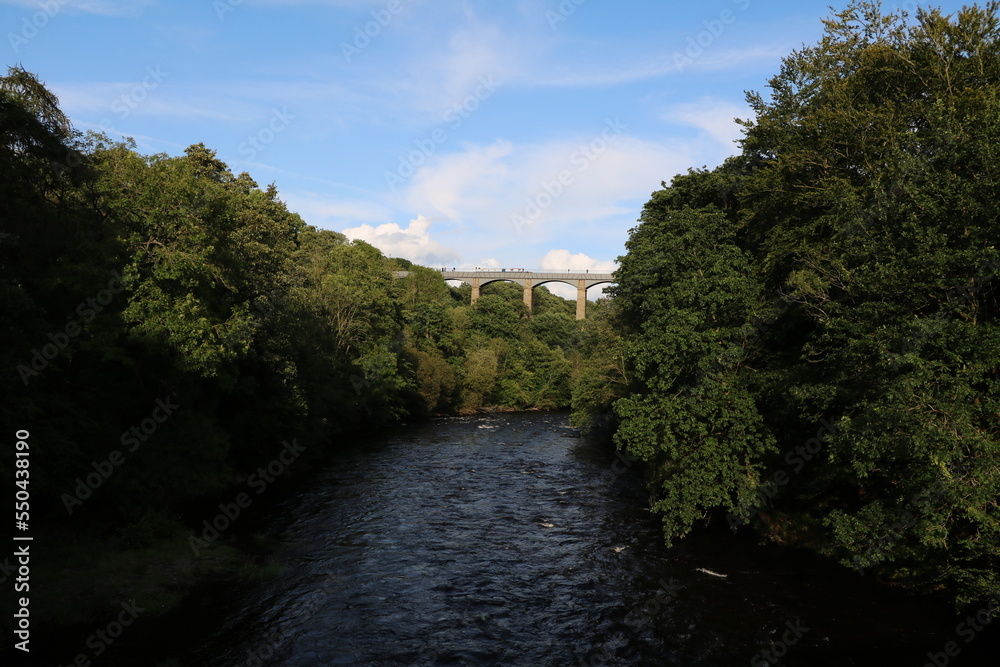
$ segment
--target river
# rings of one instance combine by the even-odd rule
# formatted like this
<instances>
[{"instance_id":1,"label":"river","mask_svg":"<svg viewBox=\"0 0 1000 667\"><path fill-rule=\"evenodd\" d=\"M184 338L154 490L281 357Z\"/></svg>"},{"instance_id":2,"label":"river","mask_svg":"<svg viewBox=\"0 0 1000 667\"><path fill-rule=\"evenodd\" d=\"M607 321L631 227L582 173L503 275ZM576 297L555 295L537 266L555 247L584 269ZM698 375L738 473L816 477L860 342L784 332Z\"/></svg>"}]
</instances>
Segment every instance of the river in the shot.
<instances>
[{"instance_id":1,"label":"river","mask_svg":"<svg viewBox=\"0 0 1000 667\"><path fill-rule=\"evenodd\" d=\"M219 620L184 663L215 666L438 665L901 665L922 666L951 639L961 644L962 655L948 664L996 664L994 635L967 644L955 635L955 620L948 610L927 601L916 601L808 554L736 538L720 527L701 531L668 550L663 544L657 518L649 513L639 475L598 438L584 437L569 427L566 413L526 413L443 419L400 427L378 437L349 442L334 462L298 478L296 490L261 518L276 549L279 569L275 578L214 599L211 617Z\"/></svg>"}]
</instances>

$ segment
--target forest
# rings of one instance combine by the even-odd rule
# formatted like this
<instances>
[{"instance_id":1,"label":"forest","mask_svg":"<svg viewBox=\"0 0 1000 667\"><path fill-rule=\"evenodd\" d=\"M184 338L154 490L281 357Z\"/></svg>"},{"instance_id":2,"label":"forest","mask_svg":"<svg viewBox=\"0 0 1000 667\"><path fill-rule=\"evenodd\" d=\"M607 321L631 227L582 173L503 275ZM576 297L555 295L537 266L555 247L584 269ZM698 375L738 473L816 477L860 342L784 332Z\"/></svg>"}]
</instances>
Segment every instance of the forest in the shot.
<instances>
[{"instance_id":1,"label":"forest","mask_svg":"<svg viewBox=\"0 0 1000 667\"><path fill-rule=\"evenodd\" d=\"M2 422L31 433L31 517L67 545L49 567L60 571L74 548L82 570L112 553L138 552L188 534L214 500L292 446L307 460L334 454L339 437L411 419L484 410L572 409L575 426L610 429L616 446L645 461L652 509L661 515L668 544L709 523L822 554L879 581L946 595L958 605L978 603L1000 593L1000 306L997 289L1000 169L1000 2L946 17L931 9L910 17L857 2L827 21L822 41L788 55L766 94L752 93L738 153L716 168L691 169L653 193L627 243L611 298L589 304L588 319L575 322L573 303L537 288L530 317L517 286L495 282L471 305L469 287L450 287L435 270L385 256L373 246L310 225L286 207L273 184L262 189L247 173L236 174L202 143L177 156L140 154L133 142L77 132L39 77L15 66L0 81L0 352L4 364ZM49 612L86 618L91 609L59 610L53 601ZM5 479L16 477L11 457L0 461Z\"/></svg>"},{"instance_id":2,"label":"forest","mask_svg":"<svg viewBox=\"0 0 1000 667\"><path fill-rule=\"evenodd\" d=\"M569 408L572 370L597 340L588 324L575 321L575 303L536 288L533 317L528 317L519 286L488 284L472 306L469 286L450 287L436 270L389 258L370 245L309 225L285 206L273 185L262 189L246 172L236 175L205 145L192 145L180 156L139 154L132 142L76 132L45 85L33 74L14 66L0 81L0 288L5 309L0 328L0 355L4 356L2 423L29 434L36 451L29 480L33 524L68 546L50 565L54 571L73 561L82 579L97 579L110 590L119 585L111 554L162 550L165 541L187 551L186 536L215 498L240 485L288 447L308 462L335 454L339 438L414 418L481 411ZM90 610L82 599L72 612L52 598L42 612L84 618ZM15 462L7 457L0 469L13 484ZM109 561L106 581L86 568ZM59 587L86 586L68 579Z\"/></svg>"},{"instance_id":3,"label":"forest","mask_svg":"<svg viewBox=\"0 0 1000 667\"><path fill-rule=\"evenodd\" d=\"M690 169L653 194L631 234L617 272L605 349L617 350L610 358L588 360L576 398L577 422L613 417L616 445L649 463L651 506L661 514L668 544L710 521L820 553L881 582L946 596L960 605L981 603L1000 594L1000 295L995 278L1000 264L1000 28L995 1L946 17L934 9L909 17L869 3L855 3L826 21L822 41L788 55L766 94L747 94L755 117L744 121L740 152L715 169Z\"/></svg>"}]
</instances>

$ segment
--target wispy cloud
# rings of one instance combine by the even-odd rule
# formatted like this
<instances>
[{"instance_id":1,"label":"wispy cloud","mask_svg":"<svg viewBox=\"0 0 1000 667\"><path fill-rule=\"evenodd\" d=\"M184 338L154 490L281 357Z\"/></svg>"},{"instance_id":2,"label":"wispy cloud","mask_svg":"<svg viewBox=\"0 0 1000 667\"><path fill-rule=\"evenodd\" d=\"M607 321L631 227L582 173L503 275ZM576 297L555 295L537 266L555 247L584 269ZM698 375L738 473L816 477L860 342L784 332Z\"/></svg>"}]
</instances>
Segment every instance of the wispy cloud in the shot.
<instances>
[{"instance_id":1,"label":"wispy cloud","mask_svg":"<svg viewBox=\"0 0 1000 667\"><path fill-rule=\"evenodd\" d=\"M771 63L777 67L781 58L788 54L790 49L789 45L777 41L770 44L739 47L711 52L695 60L689 69L699 71L739 70L754 64L762 65Z\"/></svg>"},{"instance_id":2,"label":"wispy cloud","mask_svg":"<svg viewBox=\"0 0 1000 667\"><path fill-rule=\"evenodd\" d=\"M221 0L234 10L218 21L211 0L193 4L135 0L57 0L81 27L77 33L58 20L31 47L33 60L77 127L98 129L109 121L113 131L135 136L141 147L178 154L190 143L203 141L236 171L248 170L261 184L274 179L290 208L318 227L355 231L401 255L433 263L519 266L576 259L606 263L623 252L622 244L651 192L691 166L716 164L733 152L740 133L732 118L750 116L740 102L744 88L762 88L782 57L813 28L815 7L782 12L757 3L687 63L672 58L720 14L718 7L662 3L641 8L592 2L579 3L554 27L549 19L560 0L399 0L401 9L385 20L390 0ZM16 22L38 11L40 0L0 0L0 8ZM602 124L619 115L630 126L602 147ZM155 89L139 90L147 67L161 67L170 74ZM275 109L295 118L270 144ZM357 38L371 43L348 60L340 46ZM267 146L266 152L241 150L252 138ZM142 12L142 20L102 20ZM581 153L588 145L602 148L594 158ZM485 77L490 83L488 94L476 95ZM569 255L546 255L554 247ZM459 103L463 116L449 115ZM529 222L516 226L518 213ZM127 46L129 59L117 57Z\"/></svg>"},{"instance_id":3,"label":"wispy cloud","mask_svg":"<svg viewBox=\"0 0 1000 667\"><path fill-rule=\"evenodd\" d=\"M393 210L375 201L362 199L350 199L312 192L298 192L284 193L283 198L291 211L295 211L308 223L318 227L337 230L347 227L355 226L359 223L377 223L390 222L394 216Z\"/></svg>"},{"instance_id":4,"label":"wispy cloud","mask_svg":"<svg viewBox=\"0 0 1000 667\"><path fill-rule=\"evenodd\" d=\"M64 8L81 12L105 16L116 16L133 17L142 13L146 8L156 4L156 0L65 0L59 3ZM0 0L0 5L4 4L34 9L39 9L39 0Z\"/></svg>"},{"instance_id":5,"label":"wispy cloud","mask_svg":"<svg viewBox=\"0 0 1000 667\"><path fill-rule=\"evenodd\" d=\"M314 138L343 130L357 123L363 112L351 110L357 103L358 95L338 85L314 82L221 82L175 85L170 77L154 90L143 91L141 70L134 81L55 82L52 87L62 107L75 123L85 127L116 126L127 118L134 125L136 118L160 119L169 121L221 123L229 129L240 128L255 131L276 109L287 110L299 120L299 131L308 128ZM274 106L276 99L281 101L281 107Z\"/></svg>"},{"instance_id":6,"label":"wispy cloud","mask_svg":"<svg viewBox=\"0 0 1000 667\"><path fill-rule=\"evenodd\" d=\"M463 6L458 23L442 21L439 25L432 21L437 12L413 22L405 49L395 55L402 66L395 76L382 77L386 94L398 99L402 92L409 111L417 110L438 118L448 108L461 103L479 86L483 77L489 77L503 85L520 80L532 66L537 48L522 35L499 24L481 19L469 6Z\"/></svg>"},{"instance_id":7,"label":"wispy cloud","mask_svg":"<svg viewBox=\"0 0 1000 667\"><path fill-rule=\"evenodd\" d=\"M141 102L129 107L129 114L175 118L202 118L231 122L248 120L259 106L230 98L228 105L216 94L204 90L201 97L190 89L183 90L165 85L143 98ZM53 83L52 87L59 99L63 109L73 118L91 118L96 124L104 117L114 120L123 115L116 103L141 85L135 82L75 82L71 83Z\"/></svg>"},{"instance_id":8,"label":"wispy cloud","mask_svg":"<svg viewBox=\"0 0 1000 667\"><path fill-rule=\"evenodd\" d=\"M735 104L729 101L713 98L703 98L697 101L673 106L664 115L665 120L698 128L720 143L732 148L734 142L742 138L741 127L735 122L736 118L746 119L754 116L748 104Z\"/></svg>"}]
</instances>

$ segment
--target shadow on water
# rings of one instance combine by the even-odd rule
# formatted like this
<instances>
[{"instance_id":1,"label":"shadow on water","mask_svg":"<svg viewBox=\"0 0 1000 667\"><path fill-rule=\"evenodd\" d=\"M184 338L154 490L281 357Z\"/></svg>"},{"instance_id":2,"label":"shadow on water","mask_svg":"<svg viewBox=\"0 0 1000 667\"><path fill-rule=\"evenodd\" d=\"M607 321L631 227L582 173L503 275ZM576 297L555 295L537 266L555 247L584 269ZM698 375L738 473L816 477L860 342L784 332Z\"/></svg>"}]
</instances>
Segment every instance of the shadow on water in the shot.
<instances>
[{"instance_id":1,"label":"shadow on water","mask_svg":"<svg viewBox=\"0 0 1000 667\"><path fill-rule=\"evenodd\" d=\"M955 631L958 618L930 600L914 600L810 554L735 537L722 527L700 530L669 550L662 543L658 519L649 512L639 476L599 439L579 436L561 413L530 413L447 419L400 428L371 441L355 440L336 460L302 479L296 492L273 506L263 518L282 568L274 580L238 590L212 591L199 600L197 627L210 629L200 634L172 628L198 640L178 651L189 665L719 665L996 665L997 635L987 629L967 644ZM942 653L950 640L962 651L956 659ZM937 652L949 662L930 662Z\"/></svg>"}]
</instances>

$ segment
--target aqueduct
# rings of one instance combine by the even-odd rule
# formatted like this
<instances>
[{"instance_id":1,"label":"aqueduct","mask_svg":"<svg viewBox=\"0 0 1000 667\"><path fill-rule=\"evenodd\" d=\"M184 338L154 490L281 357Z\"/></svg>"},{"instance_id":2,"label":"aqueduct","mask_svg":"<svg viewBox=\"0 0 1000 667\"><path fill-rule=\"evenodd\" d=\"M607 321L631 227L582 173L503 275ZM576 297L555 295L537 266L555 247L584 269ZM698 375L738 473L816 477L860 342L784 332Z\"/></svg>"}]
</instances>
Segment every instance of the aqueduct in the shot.
<instances>
[{"instance_id":1,"label":"aqueduct","mask_svg":"<svg viewBox=\"0 0 1000 667\"><path fill-rule=\"evenodd\" d=\"M541 272L521 270L494 269L492 270L440 270L441 274L445 280L456 280L472 285L471 302L474 303L480 295L480 289L488 283L500 281L511 282L521 285L524 291L523 300L530 314L532 311L532 302L533 288L550 282L559 282L577 287L576 319L585 319L587 289L596 285L615 282L614 275L610 273L568 272ZM398 277L405 277L408 272L402 271L394 273Z\"/></svg>"}]
</instances>

